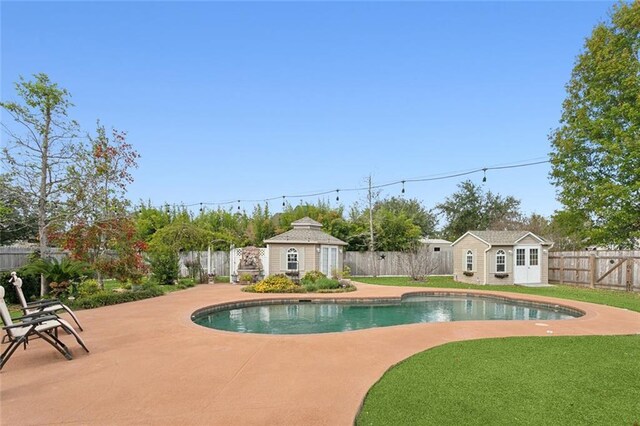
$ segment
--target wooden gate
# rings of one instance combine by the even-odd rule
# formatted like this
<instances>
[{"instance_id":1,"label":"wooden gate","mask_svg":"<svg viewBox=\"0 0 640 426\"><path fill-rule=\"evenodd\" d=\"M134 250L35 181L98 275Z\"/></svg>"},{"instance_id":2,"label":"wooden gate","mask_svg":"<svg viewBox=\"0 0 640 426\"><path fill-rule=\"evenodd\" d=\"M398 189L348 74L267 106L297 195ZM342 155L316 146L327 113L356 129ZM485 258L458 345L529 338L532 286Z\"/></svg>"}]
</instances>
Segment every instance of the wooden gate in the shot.
<instances>
[{"instance_id":1,"label":"wooden gate","mask_svg":"<svg viewBox=\"0 0 640 426\"><path fill-rule=\"evenodd\" d=\"M593 288L600 288L630 291L640 291L640 251L581 251L579 252L553 252L549 254L549 281L564 284L584 285Z\"/></svg>"}]
</instances>

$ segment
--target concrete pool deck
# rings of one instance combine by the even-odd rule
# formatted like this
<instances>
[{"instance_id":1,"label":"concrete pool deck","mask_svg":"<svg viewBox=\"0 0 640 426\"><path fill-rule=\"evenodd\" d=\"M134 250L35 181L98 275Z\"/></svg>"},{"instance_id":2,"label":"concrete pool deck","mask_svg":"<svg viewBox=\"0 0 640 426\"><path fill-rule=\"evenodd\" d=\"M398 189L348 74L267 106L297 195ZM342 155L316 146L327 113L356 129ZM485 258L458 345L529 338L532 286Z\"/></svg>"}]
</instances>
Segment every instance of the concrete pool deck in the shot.
<instances>
[{"instance_id":1,"label":"concrete pool deck","mask_svg":"<svg viewBox=\"0 0 640 426\"><path fill-rule=\"evenodd\" d=\"M416 353L447 342L493 337L640 334L640 313L583 302L500 292L494 294L518 299L542 301L574 307L587 312L582 318L555 321L481 321L405 325L348 332L308 335L265 335L233 333L204 328L191 322L191 313L202 307L232 301L273 298L298 298L302 295L261 295L241 292L241 287L227 284L199 286L152 299L77 312L85 331L81 334L92 353L86 354L70 336L61 336L73 352L74 360L67 361L47 344L36 338L25 351L19 348L0 373L0 424L13 425L76 424L159 424L246 425L257 424L280 425L351 425L367 390L393 365ZM405 293L437 289L380 286L357 284L358 292L311 296L334 298L396 297ZM489 291L442 289L447 292L493 293Z\"/></svg>"}]
</instances>

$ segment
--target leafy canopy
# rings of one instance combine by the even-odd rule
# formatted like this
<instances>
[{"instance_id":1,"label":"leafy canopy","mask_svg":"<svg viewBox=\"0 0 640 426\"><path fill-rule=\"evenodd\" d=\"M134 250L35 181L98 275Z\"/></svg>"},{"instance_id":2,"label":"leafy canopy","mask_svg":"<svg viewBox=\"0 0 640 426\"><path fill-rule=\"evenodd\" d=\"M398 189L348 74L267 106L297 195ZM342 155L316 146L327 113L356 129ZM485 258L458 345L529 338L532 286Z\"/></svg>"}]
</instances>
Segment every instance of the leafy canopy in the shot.
<instances>
[{"instance_id":1,"label":"leafy canopy","mask_svg":"<svg viewBox=\"0 0 640 426\"><path fill-rule=\"evenodd\" d=\"M558 196L572 221L583 219L578 230L587 244L613 245L620 247L632 247L640 238L640 61L638 56L640 47L640 1L615 5L609 22L603 22L597 25L585 43L584 50L577 58L570 80L566 86L567 93L559 126L550 136L552 147L551 160L552 166L551 179L558 188Z\"/></svg>"}]
</instances>

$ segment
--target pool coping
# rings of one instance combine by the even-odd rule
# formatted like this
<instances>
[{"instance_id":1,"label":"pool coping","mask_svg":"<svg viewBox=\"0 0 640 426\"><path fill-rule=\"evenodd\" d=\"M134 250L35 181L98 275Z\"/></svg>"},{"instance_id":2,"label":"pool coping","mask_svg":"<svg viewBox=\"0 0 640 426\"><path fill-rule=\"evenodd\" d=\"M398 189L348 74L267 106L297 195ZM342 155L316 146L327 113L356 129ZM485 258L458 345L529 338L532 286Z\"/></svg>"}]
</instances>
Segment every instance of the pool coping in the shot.
<instances>
[{"instance_id":1,"label":"pool coping","mask_svg":"<svg viewBox=\"0 0 640 426\"><path fill-rule=\"evenodd\" d=\"M367 329L350 332L295 335L271 335L228 332L205 328L191 322L191 314L204 306L256 299L256 294L242 292L239 285L203 285L151 299L77 312L85 330L81 335L92 353L86 355L69 335L60 336L73 352L74 360L67 361L42 341L31 341L26 351L18 350L0 373L0 424L166 424L261 425L266 424L351 425L367 392L391 366L419 352L454 341L522 336L553 338L557 336L640 334L640 313L591 303L540 296L517 294L515 299L565 305L585 311L584 316L570 320L530 321L464 321L444 323L412 324ZM317 299L379 298L398 298L405 294L425 293L423 288L380 286L357 283L357 293L318 295ZM426 293L481 294L504 297L504 293L481 288L477 290L433 289ZM259 299L279 299L283 295L263 295ZM72 403L61 403L60 395Z\"/></svg>"}]
</instances>

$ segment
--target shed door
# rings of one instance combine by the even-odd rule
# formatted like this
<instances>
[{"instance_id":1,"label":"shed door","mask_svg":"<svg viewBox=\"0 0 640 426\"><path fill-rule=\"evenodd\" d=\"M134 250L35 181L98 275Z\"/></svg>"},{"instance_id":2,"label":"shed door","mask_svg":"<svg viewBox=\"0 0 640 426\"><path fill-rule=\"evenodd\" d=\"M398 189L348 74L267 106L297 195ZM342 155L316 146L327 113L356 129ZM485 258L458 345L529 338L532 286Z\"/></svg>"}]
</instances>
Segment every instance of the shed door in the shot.
<instances>
[{"instance_id":1,"label":"shed door","mask_svg":"<svg viewBox=\"0 0 640 426\"><path fill-rule=\"evenodd\" d=\"M514 265L514 283L519 284L540 283L541 272L540 265L541 246L515 246Z\"/></svg>"},{"instance_id":2,"label":"shed door","mask_svg":"<svg viewBox=\"0 0 640 426\"><path fill-rule=\"evenodd\" d=\"M327 276L331 278L331 272L338 267L337 259L338 249L336 246L321 246L321 257L320 261L321 267L320 271Z\"/></svg>"}]
</instances>

